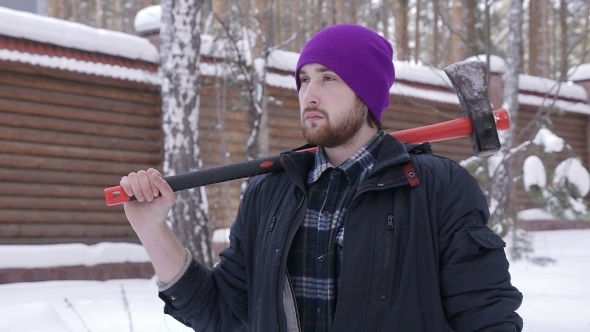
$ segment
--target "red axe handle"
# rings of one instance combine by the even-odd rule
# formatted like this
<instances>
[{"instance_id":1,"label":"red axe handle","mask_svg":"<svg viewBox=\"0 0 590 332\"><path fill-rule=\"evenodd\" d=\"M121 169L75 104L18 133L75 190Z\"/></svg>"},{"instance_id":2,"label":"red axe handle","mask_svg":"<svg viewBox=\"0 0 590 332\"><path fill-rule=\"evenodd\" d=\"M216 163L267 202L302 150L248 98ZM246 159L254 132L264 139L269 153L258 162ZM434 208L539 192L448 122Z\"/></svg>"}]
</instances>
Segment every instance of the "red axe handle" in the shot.
<instances>
[{"instance_id":1,"label":"red axe handle","mask_svg":"<svg viewBox=\"0 0 590 332\"><path fill-rule=\"evenodd\" d=\"M280 155L264 158L197 171L165 177L164 178L175 192L191 188L243 178L284 170ZM473 131L472 119L466 117L440 123L391 133L390 134L400 141L412 144L431 142L470 136ZM120 185L104 189L107 205L110 206L135 200L135 196L128 196ZM507 130L511 127L508 113L505 109L493 110L497 130ZM302 152L316 153L316 148L297 151Z\"/></svg>"}]
</instances>

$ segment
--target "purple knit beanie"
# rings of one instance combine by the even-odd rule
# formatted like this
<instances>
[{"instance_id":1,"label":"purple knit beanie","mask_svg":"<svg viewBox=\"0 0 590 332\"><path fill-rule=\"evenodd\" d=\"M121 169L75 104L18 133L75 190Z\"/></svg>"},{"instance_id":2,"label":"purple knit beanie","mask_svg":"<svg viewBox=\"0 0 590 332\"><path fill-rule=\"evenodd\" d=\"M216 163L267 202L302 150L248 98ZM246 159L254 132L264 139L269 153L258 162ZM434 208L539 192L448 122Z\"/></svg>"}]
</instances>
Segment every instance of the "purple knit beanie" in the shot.
<instances>
[{"instance_id":1,"label":"purple knit beanie","mask_svg":"<svg viewBox=\"0 0 590 332\"><path fill-rule=\"evenodd\" d=\"M329 27L321 31L311 38L304 47L298 61L295 74L297 88L298 92L301 85L299 77L299 71L305 64L317 63L322 65L336 73L356 94L368 107L370 111L380 123L383 111L390 105L390 95L389 91L395 79L395 72L393 64L393 50L391 45L386 39L369 29L358 25L348 24L342 24Z\"/></svg>"}]
</instances>

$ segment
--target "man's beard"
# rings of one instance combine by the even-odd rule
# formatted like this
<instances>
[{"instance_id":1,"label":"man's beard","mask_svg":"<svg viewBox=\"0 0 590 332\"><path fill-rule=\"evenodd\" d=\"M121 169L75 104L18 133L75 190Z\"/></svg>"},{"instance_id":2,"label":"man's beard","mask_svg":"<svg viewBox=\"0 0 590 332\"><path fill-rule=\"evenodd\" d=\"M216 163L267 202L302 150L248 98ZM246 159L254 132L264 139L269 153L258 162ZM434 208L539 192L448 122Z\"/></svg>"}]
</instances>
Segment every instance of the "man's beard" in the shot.
<instances>
[{"instance_id":1,"label":"man's beard","mask_svg":"<svg viewBox=\"0 0 590 332\"><path fill-rule=\"evenodd\" d=\"M354 107L345 114L341 115L339 123L332 123L327 113L319 108L311 107L305 107L304 114L310 111L314 111L320 113L324 118L325 124L317 124L313 123L306 125L304 122L302 125L303 135L309 144L331 148L349 145L352 141L366 120L367 110L359 99Z\"/></svg>"}]
</instances>

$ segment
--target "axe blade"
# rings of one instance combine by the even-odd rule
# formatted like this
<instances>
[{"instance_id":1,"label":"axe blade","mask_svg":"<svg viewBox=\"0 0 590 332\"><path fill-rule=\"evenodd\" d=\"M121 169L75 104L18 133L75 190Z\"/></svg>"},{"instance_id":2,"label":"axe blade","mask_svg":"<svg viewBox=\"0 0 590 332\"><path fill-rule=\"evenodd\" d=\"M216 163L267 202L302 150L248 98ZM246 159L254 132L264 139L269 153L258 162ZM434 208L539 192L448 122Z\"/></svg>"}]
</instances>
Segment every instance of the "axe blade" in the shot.
<instances>
[{"instance_id":1,"label":"axe blade","mask_svg":"<svg viewBox=\"0 0 590 332\"><path fill-rule=\"evenodd\" d=\"M449 78L458 96L463 115L471 120L473 127L473 132L470 136L470 140L473 150L475 156L488 156L493 154L498 151L501 147L495 120L491 104L489 98L486 77L487 67L486 63L478 61L463 61L451 65L443 69Z\"/></svg>"}]
</instances>

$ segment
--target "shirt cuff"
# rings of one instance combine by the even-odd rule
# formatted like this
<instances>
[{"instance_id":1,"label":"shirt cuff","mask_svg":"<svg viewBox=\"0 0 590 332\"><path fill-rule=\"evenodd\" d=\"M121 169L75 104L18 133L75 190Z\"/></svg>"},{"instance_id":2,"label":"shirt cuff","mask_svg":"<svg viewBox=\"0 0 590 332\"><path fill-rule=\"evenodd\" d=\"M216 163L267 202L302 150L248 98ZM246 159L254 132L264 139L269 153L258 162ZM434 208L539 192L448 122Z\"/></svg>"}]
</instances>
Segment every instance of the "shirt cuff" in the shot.
<instances>
[{"instance_id":1,"label":"shirt cuff","mask_svg":"<svg viewBox=\"0 0 590 332\"><path fill-rule=\"evenodd\" d=\"M159 290L159 292L162 292L167 290L171 288L174 284L178 282L179 279L181 279L188 269L193 258L189 250L185 248L186 256L186 261L184 266L180 272L168 283L164 283L160 281L157 282Z\"/></svg>"}]
</instances>

